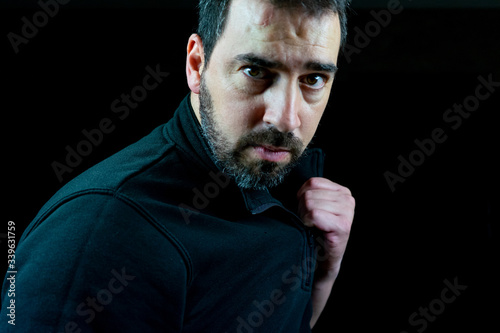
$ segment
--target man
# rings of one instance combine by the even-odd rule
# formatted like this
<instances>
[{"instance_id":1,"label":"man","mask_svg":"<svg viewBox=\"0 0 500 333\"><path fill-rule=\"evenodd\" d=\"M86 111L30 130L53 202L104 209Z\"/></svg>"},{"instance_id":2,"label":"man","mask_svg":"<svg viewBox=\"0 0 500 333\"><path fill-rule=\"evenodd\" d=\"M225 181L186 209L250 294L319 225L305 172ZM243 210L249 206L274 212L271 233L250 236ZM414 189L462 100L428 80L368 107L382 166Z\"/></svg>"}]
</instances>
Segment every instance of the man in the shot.
<instances>
[{"instance_id":1,"label":"man","mask_svg":"<svg viewBox=\"0 0 500 333\"><path fill-rule=\"evenodd\" d=\"M323 156L320 150L306 150L316 130L327 103L334 78L339 50L345 35L345 1L201 0L199 33L191 35L187 48L186 74L191 93L180 105L172 120L138 142L92 168L66 185L43 208L25 232L17 249L16 306L18 313L15 328L7 323L9 279L3 285L2 327L22 332L310 332L322 312L340 268L354 214L354 201L348 189L322 177Z\"/></svg>"}]
</instances>

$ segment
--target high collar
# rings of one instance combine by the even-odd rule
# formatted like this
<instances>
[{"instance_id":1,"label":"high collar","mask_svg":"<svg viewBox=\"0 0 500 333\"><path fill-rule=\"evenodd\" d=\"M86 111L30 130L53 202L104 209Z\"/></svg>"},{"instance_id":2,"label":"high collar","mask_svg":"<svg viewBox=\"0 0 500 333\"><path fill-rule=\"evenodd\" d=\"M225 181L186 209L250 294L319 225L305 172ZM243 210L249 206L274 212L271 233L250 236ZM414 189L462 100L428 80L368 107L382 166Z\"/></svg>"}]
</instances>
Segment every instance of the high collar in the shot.
<instances>
[{"instance_id":1,"label":"high collar","mask_svg":"<svg viewBox=\"0 0 500 333\"><path fill-rule=\"evenodd\" d=\"M190 95L188 94L181 103L175 113L172 119L165 127L165 135L175 142L179 149L186 153L186 156L205 170L210 171L219 172L212 158L212 153L202 133L201 125L200 125L190 101Z\"/></svg>"},{"instance_id":2,"label":"high collar","mask_svg":"<svg viewBox=\"0 0 500 333\"><path fill-rule=\"evenodd\" d=\"M254 190L240 189L246 207L251 214L258 214L274 206L278 206L295 211L296 209L296 200L295 195L305 181L312 177L323 177L323 167L324 153L319 149L309 149L300 160L299 163L285 179L284 183L271 191L265 190ZM191 104L189 94L181 103L176 111L172 120L167 123L164 130L166 137L175 142L177 147L186 154L184 155L207 174L211 171L217 173L221 172L214 161L212 153L206 140L202 133L202 129ZM236 187L236 183L232 182L233 187Z\"/></svg>"}]
</instances>

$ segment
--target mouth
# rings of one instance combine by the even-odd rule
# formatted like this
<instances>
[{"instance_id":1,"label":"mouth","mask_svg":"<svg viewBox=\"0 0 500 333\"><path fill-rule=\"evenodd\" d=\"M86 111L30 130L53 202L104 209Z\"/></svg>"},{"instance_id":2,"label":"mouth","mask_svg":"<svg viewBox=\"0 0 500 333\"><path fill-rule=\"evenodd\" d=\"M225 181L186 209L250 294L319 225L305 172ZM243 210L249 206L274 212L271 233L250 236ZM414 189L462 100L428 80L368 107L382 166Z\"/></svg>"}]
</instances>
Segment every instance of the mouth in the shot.
<instances>
[{"instance_id":1,"label":"mouth","mask_svg":"<svg viewBox=\"0 0 500 333\"><path fill-rule=\"evenodd\" d=\"M252 146L253 150L260 159L272 162L282 162L288 158L291 153L289 149L284 148L265 145L255 145L257 146Z\"/></svg>"}]
</instances>

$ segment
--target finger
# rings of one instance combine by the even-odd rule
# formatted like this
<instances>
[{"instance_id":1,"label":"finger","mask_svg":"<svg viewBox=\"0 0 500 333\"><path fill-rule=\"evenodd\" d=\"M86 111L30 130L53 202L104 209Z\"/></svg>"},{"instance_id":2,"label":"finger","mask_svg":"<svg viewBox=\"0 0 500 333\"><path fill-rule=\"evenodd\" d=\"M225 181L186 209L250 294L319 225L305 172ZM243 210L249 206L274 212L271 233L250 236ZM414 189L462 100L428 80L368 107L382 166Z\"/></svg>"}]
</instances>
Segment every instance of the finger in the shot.
<instances>
[{"instance_id":1,"label":"finger","mask_svg":"<svg viewBox=\"0 0 500 333\"><path fill-rule=\"evenodd\" d=\"M320 189L333 191L337 191L346 193L351 194L350 190L347 188L331 181L325 178L315 177L317 178L311 178L307 181L302 186L297 193L297 197L299 198L307 191L313 189L317 190Z\"/></svg>"},{"instance_id":2,"label":"finger","mask_svg":"<svg viewBox=\"0 0 500 333\"><path fill-rule=\"evenodd\" d=\"M317 199L315 200L300 200L298 210L300 216L306 216L310 211L317 210L322 210L337 216L344 216L348 217L353 216L353 207L349 201L347 200L332 201L328 200Z\"/></svg>"},{"instance_id":3,"label":"finger","mask_svg":"<svg viewBox=\"0 0 500 333\"><path fill-rule=\"evenodd\" d=\"M338 191L326 190L320 189L318 190L307 190L303 192L301 197L298 197L299 201L306 200L328 200L333 202L337 202L342 201L351 202L354 198L349 194L344 192Z\"/></svg>"},{"instance_id":4,"label":"finger","mask_svg":"<svg viewBox=\"0 0 500 333\"><path fill-rule=\"evenodd\" d=\"M309 211L304 215L302 219L305 225L310 227L314 227L324 232L329 233L335 233L339 235L344 234L348 234L350 230L351 223L349 223L350 219L346 217L342 216L338 216L331 213L327 211L319 209L314 209L316 210Z\"/></svg>"}]
</instances>

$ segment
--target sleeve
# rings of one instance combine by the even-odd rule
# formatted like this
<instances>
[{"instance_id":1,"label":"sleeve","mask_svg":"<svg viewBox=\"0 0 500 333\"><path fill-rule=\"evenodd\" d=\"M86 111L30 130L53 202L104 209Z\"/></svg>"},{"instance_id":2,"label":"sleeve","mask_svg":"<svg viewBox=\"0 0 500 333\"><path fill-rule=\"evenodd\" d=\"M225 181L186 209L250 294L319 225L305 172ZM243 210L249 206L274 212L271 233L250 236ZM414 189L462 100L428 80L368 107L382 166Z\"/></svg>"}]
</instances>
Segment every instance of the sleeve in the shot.
<instances>
[{"instance_id":1,"label":"sleeve","mask_svg":"<svg viewBox=\"0 0 500 333\"><path fill-rule=\"evenodd\" d=\"M182 328L188 279L186 260L175 243L136 208L114 196L99 194L87 194L68 201L61 205L30 230L18 245L16 252L17 273L15 277L15 297L6 297L11 280L3 279L0 332L69 332L73 333L90 332L180 332ZM15 325L8 324L7 308L11 299L15 300Z\"/></svg>"}]
</instances>

